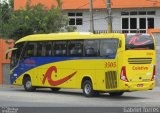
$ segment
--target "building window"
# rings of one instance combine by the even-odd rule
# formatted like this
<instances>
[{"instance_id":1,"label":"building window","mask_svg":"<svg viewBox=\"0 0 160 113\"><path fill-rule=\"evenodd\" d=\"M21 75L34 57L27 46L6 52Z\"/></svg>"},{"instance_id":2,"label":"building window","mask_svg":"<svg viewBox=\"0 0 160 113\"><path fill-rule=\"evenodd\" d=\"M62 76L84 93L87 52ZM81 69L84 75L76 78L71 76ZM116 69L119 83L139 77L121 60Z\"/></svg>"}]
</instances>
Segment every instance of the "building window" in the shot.
<instances>
[{"instance_id":1,"label":"building window","mask_svg":"<svg viewBox=\"0 0 160 113\"><path fill-rule=\"evenodd\" d=\"M69 25L75 25L75 23L76 23L74 18L70 18L69 21Z\"/></svg>"},{"instance_id":2,"label":"building window","mask_svg":"<svg viewBox=\"0 0 160 113\"><path fill-rule=\"evenodd\" d=\"M130 29L137 29L137 18L130 18Z\"/></svg>"},{"instance_id":3,"label":"building window","mask_svg":"<svg viewBox=\"0 0 160 113\"><path fill-rule=\"evenodd\" d=\"M69 25L83 25L83 13L78 12L74 13L76 12L70 12L72 13L68 13L69 21Z\"/></svg>"},{"instance_id":4,"label":"building window","mask_svg":"<svg viewBox=\"0 0 160 113\"><path fill-rule=\"evenodd\" d=\"M121 15L129 15L129 12L121 12Z\"/></svg>"},{"instance_id":5,"label":"building window","mask_svg":"<svg viewBox=\"0 0 160 113\"><path fill-rule=\"evenodd\" d=\"M135 11L131 12L130 11L130 15L137 15L137 12Z\"/></svg>"},{"instance_id":6,"label":"building window","mask_svg":"<svg viewBox=\"0 0 160 113\"><path fill-rule=\"evenodd\" d=\"M121 12L122 18L122 32L125 33L146 33L147 31L147 29L154 28L154 23L155 13L156 15L155 11L132 11L130 12Z\"/></svg>"},{"instance_id":7,"label":"building window","mask_svg":"<svg viewBox=\"0 0 160 113\"><path fill-rule=\"evenodd\" d=\"M122 29L128 29L129 27L129 22L128 24L129 20L128 18L123 18L122 21Z\"/></svg>"},{"instance_id":8,"label":"building window","mask_svg":"<svg viewBox=\"0 0 160 113\"><path fill-rule=\"evenodd\" d=\"M82 19L83 18L76 18L76 25L82 25L83 24Z\"/></svg>"},{"instance_id":9,"label":"building window","mask_svg":"<svg viewBox=\"0 0 160 113\"><path fill-rule=\"evenodd\" d=\"M149 29L154 28L154 18L147 18L148 23L148 27Z\"/></svg>"},{"instance_id":10,"label":"building window","mask_svg":"<svg viewBox=\"0 0 160 113\"><path fill-rule=\"evenodd\" d=\"M138 11L139 15L146 15L148 13L145 11L139 11L139 13Z\"/></svg>"},{"instance_id":11,"label":"building window","mask_svg":"<svg viewBox=\"0 0 160 113\"><path fill-rule=\"evenodd\" d=\"M148 10L147 15L155 15L156 14L155 11L149 11Z\"/></svg>"},{"instance_id":12,"label":"building window","mask_svg":"<svg viewBox=\"0 0 160 113\"><path fill-rule=\"evenodd\" d=\"M156 12L154 11L134 11L126 12L128 11L123 11L122 10L121 15L156 15Z\"/></svg>"}]
</instances>

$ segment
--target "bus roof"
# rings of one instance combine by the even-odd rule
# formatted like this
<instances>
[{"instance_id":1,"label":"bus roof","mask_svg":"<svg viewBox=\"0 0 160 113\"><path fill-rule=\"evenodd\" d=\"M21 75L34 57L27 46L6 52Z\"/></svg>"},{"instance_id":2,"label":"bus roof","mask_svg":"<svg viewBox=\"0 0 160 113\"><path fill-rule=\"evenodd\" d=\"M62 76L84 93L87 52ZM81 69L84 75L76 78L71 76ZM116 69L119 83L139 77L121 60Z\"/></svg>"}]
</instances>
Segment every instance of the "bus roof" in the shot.
<instances>
[{"instance_id":1,"label":"bus roof","mask_svg":"<svg viewBox=\"0 0 160 113\"><path fill-rule=\"evenodd\" d=\"M17 41L16 43L24 42L29 41L40 41L55 40L75 40L84 39L88 39L103 38L121 38L125 35L124 34L116 33L111 33L99 34L95 34L87 32L71 32L67 33L58 33L44 34L40 34L30 35L22 38Z\"/></svg>"}]
</instances>

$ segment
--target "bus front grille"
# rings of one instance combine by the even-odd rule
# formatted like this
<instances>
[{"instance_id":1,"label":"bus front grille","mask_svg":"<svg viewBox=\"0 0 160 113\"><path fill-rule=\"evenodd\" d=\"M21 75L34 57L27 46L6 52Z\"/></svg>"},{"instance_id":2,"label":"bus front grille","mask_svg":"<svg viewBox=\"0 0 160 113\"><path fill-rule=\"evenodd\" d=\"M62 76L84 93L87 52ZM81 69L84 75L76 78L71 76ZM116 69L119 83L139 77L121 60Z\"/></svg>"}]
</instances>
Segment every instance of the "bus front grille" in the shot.
<instances>
[{"instance_id":1,"label":"bus front grille","mask_svg":"<svg viewBox=\"0 0 160 113\"><path fill-rule=\"evenodd\" d=\"M106 88L108 89L117 88L117 75L116 71L109 71L107 72L106 73Z\"/></svg>"},{"instance_id":2,"label":"bus front grille","mask_svg":"<svg viewBox=\"0 0 160 113\"><path fill-rule=\"evenodd\" d=\"M152 58L128 58L128 63L131 64L151 64L152 60Z\"/></svg>"}]
</instances>

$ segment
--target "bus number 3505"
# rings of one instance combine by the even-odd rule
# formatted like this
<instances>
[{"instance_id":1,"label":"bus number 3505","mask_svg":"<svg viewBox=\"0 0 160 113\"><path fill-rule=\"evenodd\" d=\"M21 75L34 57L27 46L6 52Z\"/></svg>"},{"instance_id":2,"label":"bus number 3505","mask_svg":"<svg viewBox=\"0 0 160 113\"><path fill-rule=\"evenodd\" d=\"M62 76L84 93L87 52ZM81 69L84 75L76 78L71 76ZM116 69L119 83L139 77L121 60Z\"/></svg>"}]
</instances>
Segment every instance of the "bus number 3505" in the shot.
<instances>
[{"instance_id":1,"label":"bus number 3505","mask_svg":"<svg viewBox=\"0 0 160 113\"><path fill-rule=\"evenodd\" d=\"M105 64L105 68L115 68L116 66L116 62L106 62Z\"/></svg>"}]
</instances>

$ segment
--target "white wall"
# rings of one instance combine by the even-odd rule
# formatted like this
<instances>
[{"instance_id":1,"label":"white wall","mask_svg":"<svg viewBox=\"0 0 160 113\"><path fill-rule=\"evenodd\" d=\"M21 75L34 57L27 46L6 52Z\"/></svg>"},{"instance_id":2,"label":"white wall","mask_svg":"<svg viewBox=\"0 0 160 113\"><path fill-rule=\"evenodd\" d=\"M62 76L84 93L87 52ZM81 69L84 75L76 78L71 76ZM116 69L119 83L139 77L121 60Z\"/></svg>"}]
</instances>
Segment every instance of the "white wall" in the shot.
<instances>
[{"instance_id":1,"label":"white wall","mask_svg":"<svg viewBox=\"0 0 160 113\"><path fill-rule=\"evenodd\" d=\"M151 10L152 11L156 11L155 20L155 28L160 28L160 8L144 8L146 9L143 8L139 9L113 9L112 12L112 27L114 31L118 31L121 30L121 11L147 11ZM93 11L94 21L94 30L107 30L107 11L104 9L100 9L102 10L95 10ZM84 32L89 32L90 30L90 19L89 10L79 10L76 12L83 12L83 25L79 26L77 26L77 30L75 31ZM66 14L71 11L65 11L65 15Z\"/></svg>"},{"instance_id":2,"label":"white wall","mask_svg":"<svg viewBox=\"0 0 160 113\"><path fill-rule=\"evenodd\" d=\"M93 11L94 25L94 29L97 30L106 30L107 28L107 22L106 20L107 14L105 10L95 10ZM83 25L77 26L77 30L75 31L84 32L89 32L90 30L90 14L89 10L81 10L81 11L79 10L74 12L83 12ZM72 12L70 11L65 11L66 16L68 12Z\"/></svg>"},{"instance_id":3,"label":"white wall","mask_svg":"<svg viewBox=\"0 0 160 113\"><path fill-rule=\"evenodd\" d=\"M113 15L112 22L112 27L113 31L117 31L121 30L121 10L117 9L113 9L112 12L112 17Z\"/></svg>"},{"instance_id":4,"label":"white wall","mask_svg":"<svg viewBox=\"0 0 160 113\"><path fill-rule=\"evenodd\" d=\"M155 28L160 28L160 8L157 8L156 11L155 24Z\"/></svg>"},{"instance_id":5,"label":"white wall","mask_svg":"<svg viewBox=\"0 0 160 113\"><path fill-rule=\"evenodd\" d=\"M93 12L94 26L94 30L106 30L107 28L107 20L106 19L107 15L106 11L102 10L94 10ZM90 17L89 10L85 10L84 12L83 10L83 25L81 26L77 26L77 31L84 32L89 32L90 30Z\"/></svg>"},{"instance_id":6,"label":"white wall","mask_svg":"<svg viewBox=\"0 0 160 113\"><path fill-rule=\"evenodd\" d=\"M94 29L97 30L106 30L107 28L107 20L106 16L107 18L107 14L106 10L95 10L94 13Z\"/></svg>"}]
</instances>

